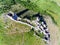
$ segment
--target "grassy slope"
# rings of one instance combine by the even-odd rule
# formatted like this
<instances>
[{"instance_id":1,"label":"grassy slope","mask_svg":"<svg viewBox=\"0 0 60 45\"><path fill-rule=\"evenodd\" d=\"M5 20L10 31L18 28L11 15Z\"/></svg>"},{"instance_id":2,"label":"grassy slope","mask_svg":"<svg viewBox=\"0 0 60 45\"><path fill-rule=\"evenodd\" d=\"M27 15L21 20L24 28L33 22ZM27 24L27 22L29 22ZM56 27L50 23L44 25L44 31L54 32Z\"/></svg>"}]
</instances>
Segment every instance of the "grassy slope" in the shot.
<instances>
[{"instance_id":1,"label":"grassy slope","mask_svg":"<svg viewBox=\"0 0 60 45\"><path fill-rule=\"evenodd\" d=\"M4 28L5 24L2 22L2 20L0 20L0 45L13 45L13 44L15 45L17 43L19 45L19 44L22 45L24 43L26 45L30 44L30 45L40 45L40 44L43 45L43 44L40 43L43 43L43 42L41 42L42 40L41 39L38 39L35 36L32 37L32 36L29 35L28 33L20 34L20 33L18 33L18 31L14 34L11 35L10 34L6 35L6 29ZM43 12L43 13L45 14L47 13L51 15L60 27L59 23L60 23L59 17L60 18L60 13L59 12L60 12L60 7L53 3L48 1L48 2L46 0L39 0L40 1L34 2L35 0L31 1L32 2L32 7L31 4L27 5L26 7L30 8L30 9L33 9L33 10L38 11L41 13ZM3 10L1 10L1 13L3 12ZM21 2L21 4L25 2ZM34 8L34 4L36 4ZM23 40L23 37L24 37L24 40ZM31 38L28 38L28 37L31 37ZM39 42L39 44L36 43ZM46 11L46 13L44 13ZM32 40L34 40L33 42ZM17 1L19 2L18 0ZM53 5L55 5L53 6ZM5 11L7 11L5 10ZM9 30L7 29L9 31ZM29 39L27 40L27 39ZM29 42L27 43L27 42ZM25 4L26 4L26 3ZM28 4L28 3L27 4ZM45 5L44 5L45 4ZM13 10L14 11L14 10ZM5 30L5 31L4 30ZM20 43L21 43L21 44Z\"/></svg>"},{"instance_id":2,"label":"grassy slope","mask_svg":"<svg viewBox=\"0 0 60 45\"><path fill-rule=\"evenodd\" d=\"M10 35L8 35L4 34L0 35L1 36L0 39L0 45L44 45L44 44L41 39L31 35L31 31L30 33L17 33Z\"/></svg>"},{"instance_id":3,"label":"grassy slope","mask_svg":"<svg viewBox=\"0 0 60 45\"><path fill-rule=\"evenodd\" d=\"M56 2L59 3L60 3L60 0L51 0Z\"/></svg>"},{"instance_id":4,"label":"grassy slope","mask_svg":"<svg viewBox=\"0 0 60 45\"><path fill-rule=\"evenodd\" d=\"M17 4L19 3L24 5L26 7L35 11L37 11L43 14L49 14L52 18L55 23L59 25L59 28L60 26L59 22L60 23L59 17L60 19L60 12L59 14L60 10L60 7L54 2L59 2L60 4L60 1L58 0L51 0L53 1L49 0L29 0L32 2L23 1L19 0L15 0ZM0 11L1 9L0 14L6 12L10 10L13 10L14 12L17 11L17 13L19 9L20 11L19 7L21 6L17 5L19 6L14 5L13 1L12 0L10 1L11 0L6 1L8 0L4 1L1 0L0 3L0 5L4 5L4 6L0 6ZM8 4L8 2L9 2L9 3ZM6 5L7 6L5 6L5 5ZM12 7L12 5L13 5L13 6ZM17 9L17 7L18 7L18 8Z\"/></svg>"},{"instance_id":5,"label":"grassy slope","mask_svg":"<svg viewBox=\"0 0 60 45\"><path fill-rule=\"evenodd\" d=\"M41 38L37 38L36 36L33 35L33 32L24 32L24 31L29 31L30 30L30 27L26 25L20 24L20 23L16 23L16 22L12 21L9 19L8 19L6 24L4 23L4 19L3 16L0 16L0 45L23 45L24 44L24 45L44 45L44 43ZM12 8L10 10L12 9L12 11L17 12L21 11L22 9L26 9L19 4L13 5ZM3 28L7 26L9 26L8 28ZM15 9L14 7L16 7ZM16 6L18 6L16 7ZM17 8L17 7L19 7ZM8 11L10 11L8 10ZM17 10L17 11L16 10ZM16 29L17 28L17 29ZM24 32L24 33L23 33Z\"/></svg>"},{"instance_id":6,"label":"grassy slope","mask_svg":"<svg viewBox=\"0 0 60 45\"><path fill-rule=\"evenodd\" d=\"M60 8L54 1L46 0L30 0L30 2L24 1L20 1L19 4L20 3L26 7L35 11L37 11L43 14L47 14L48 15L49 14L57 25L60 27L60 18L59 20L60 16ZM16 1L18 2L18 0Z\"/></svg>"},{"instance_id":7,"label":"grassy slope","mask_svg":"<svg viewBox=\"0 0 60 45\"><path fill-rule=\"evenodd\" d=\"M41 40L41 38L38 38L32 34L34 34L34 32L33 31L29 31L30 30L30 27L28 26L14 22L16 22L12 21L9 19L7 20L7 24L4 23L4 21L3 21L4 19L2 18L2 16L0 17L0 45L44 45L44 42ZM7 26L10 26L8 28L3 28ZM24 31L29 31L29 32L24 32ZM16 27L17 29L15 29ZM21 31L23 31L22 33ZM12 24L12 26L11 25ZM24 32L24 33L23 32Z\"/></svg>"}]
</instances>

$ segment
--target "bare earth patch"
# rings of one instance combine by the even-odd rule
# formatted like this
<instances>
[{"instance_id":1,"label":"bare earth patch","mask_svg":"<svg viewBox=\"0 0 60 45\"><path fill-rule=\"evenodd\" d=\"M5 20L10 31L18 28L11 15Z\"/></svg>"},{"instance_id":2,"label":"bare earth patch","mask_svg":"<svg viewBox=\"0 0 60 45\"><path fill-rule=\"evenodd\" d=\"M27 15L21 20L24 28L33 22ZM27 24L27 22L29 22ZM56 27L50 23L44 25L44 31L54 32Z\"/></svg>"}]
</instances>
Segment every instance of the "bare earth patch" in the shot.
<instances>
[{"instance_id":1,"label":"bare earth patch","mask_svg":"<svg viewBox=\"0 0 60 45\"><path fill-rule=\"evenodd\" d=\"M53 23L51 18L50 18L48 15L46 19L45 17L49 30L50 34L51 38L50 36L50 41L49 45L58 45L59 35L60 34L59 31L58 27Z\"/></svg>"}]
</instances>

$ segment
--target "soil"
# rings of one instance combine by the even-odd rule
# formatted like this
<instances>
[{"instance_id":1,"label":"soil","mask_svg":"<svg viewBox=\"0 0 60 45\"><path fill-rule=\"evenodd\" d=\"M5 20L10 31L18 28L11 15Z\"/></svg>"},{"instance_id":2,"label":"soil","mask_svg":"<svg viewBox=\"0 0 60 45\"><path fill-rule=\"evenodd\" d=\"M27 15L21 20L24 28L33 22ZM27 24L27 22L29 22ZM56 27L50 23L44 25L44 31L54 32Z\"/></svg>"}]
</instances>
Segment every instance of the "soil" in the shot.
<instances>
[{"instance_id":1,"label":"soil","mask_svg":"<svg viewBox=\"0 0 60 45\"><path fill-rule=\"evenodd\" d=\"M60 32L59 34L59 28L53 23L52 19L48 16L46 16L45 20L46 20L48 27L50 34L50 41L49 45L58 45L59 36Z\"/></svg>"}]
</instances>

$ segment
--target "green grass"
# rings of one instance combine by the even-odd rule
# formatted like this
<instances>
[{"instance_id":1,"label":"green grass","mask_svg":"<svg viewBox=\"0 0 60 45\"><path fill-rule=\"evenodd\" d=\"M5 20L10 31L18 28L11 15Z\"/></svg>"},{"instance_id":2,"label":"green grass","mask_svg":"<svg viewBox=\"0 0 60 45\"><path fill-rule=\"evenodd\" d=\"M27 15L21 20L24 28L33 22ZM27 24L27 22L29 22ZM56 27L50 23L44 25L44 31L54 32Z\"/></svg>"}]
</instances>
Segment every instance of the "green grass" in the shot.
<instances>
[{"instance_id":1,"label":"green grass","mask_svg":"<svg viewBox=\"0 0 60 45\"><path fill-rule=\"evenodd\" d=\"M19 33L19 31L23 30L23 31L30 30L30 27L27 26L22 24L19 24L19 23L14 23L14 22L8 21L8 24L7 25L9 25L10 26L8 29L3 28L6 26L6 24L4 24L4 22L2 20L0 20L0 45L23 45L24 44L24 45L44 45L42 40L41 40L41 38L38 38L36 36L33 36L30 33L27 32L26 33ZM17 6L17 4L19 4L19 3L27 8L36 11L36 12L40 12L42 14L51 16L51 17L56 25L57 24L59 27L60 28L60 7L55 2L59 2L60 3L60 1L59 0L50 1L50 0L39 0L37 1L37 0L31 0L31 2L29 2L29 1L27 2L27 1L15 0L16 2L17 3L16 5L11 5L11 2L9 0L5 2L4 0L3 2L0 3L1 6L3 3L5 3L5 5L7 5L8 7L3 6L3 7L0 7L0 9L1 11L0 11L0 16L3 13L8 11L11 10L15 12L19 12L21 9L24 9L24 8L22 8L20 9L20 6L19 5ZM15 27L17 27L16 31L11 29L14 29ZM12 23L12 25L10 25L10 22ZM13 32L16 32L16 33L13 33ZM8 33L7 35L6 33ZM11 35L10 33L12 33ZM11 26L14 25L14 26ZM17 8L17 7L19 7ZM7 3L6 3L7 2ZM10 3L9 3L10 2ZM28 27L28 28L27 27Z\"/></svg>"},{"instance_id":2,"label":"green grass","mask_svg":"<svg viewBox=\"0 0 60 45\"><path fill-rule=\"evenodd\" d=\"M51 15L51 16L53 20L60 27L60 21L59 18L60 18L60 7L57 5L56 2L60 3L60 1L59 0L30 0L30 1L27 1L25 0L25 1L21 1L21 0L15 0L16 1L16 4L14 4L12 0L10 1L10 0L8 0L8 1L6 0L6 1L0 0L1 3L0 3L0 5L4 5L4 6L0 7L0 9L1 11L0 11L0 14L4 13L4 12L7 12L7 11L11 10L15 12L19 12L19 10L24 9L24 8L21 8L20 4L24 5L27 8L31 9L32 10L36 11L36 12L40 12L41 14L44 14L44 15L47 14L47 15ZM17 5L18 3L19 5ZM7 7L5 5L7 5ZM20 4L19 3L20 3Z\"/></svg>"},{"instance_id":3,"label":"green grass","mask_svg":"<svg viewBox=\"0 0 60 45\"><path fill-rule=\"evenodd\" d=\"M27 8L28 8L35 11L40 12L41 14L48 15L52 15L50 16L54 19L52 19L60 28L60 18L59 20L60 16L60 8L56 3L56 2L49 0L32 0L34 1L30 0L30 2L26 1L19 1L21 2L16 1L16 2L21 4Z\"/></svg>"},{"instance_id":4,"label":"green grass","mask_svg":"<svg viewBox=\"0 0 60 45\"><path fill-rule=\"evenodd\" d=\"M13 21L8 18L7 17L7 21L8 22L4 23L5 22L3 17L1 15L0 22L0 30L3 29L5 29L3 28L8 26L10 27L6 28L6 32L11 32L12 30L12 32L16 31L14 32L19 31L19 32L22 31L23 32L28 31L32 28L26 25L22 24L21 24L17 22Z\"/></svg>"},{"instance_id":5,"label":"green grass","mask_svg":"<svg viewBox=\"0 0 60 45\"><path fill-rule=\"evenodd\" d=\"M32 34L34 34L34 32L33 31L29 31L29 32L22 33L18 33L18 32L14 34L0 34L0 45L44 45L44 42L40 39L42 38L38 38Z\"/></svg>"},{"instance_id":6,"label":"green grass","mask_svg":"<svg viewBox=\"0 0 60 45\"><path fill-rule=\"evenodd\" d=\"M4 19L1 15L0 20L0 45L44 45L45 44L43 40L41 38L37 38L37 37L33 35L35 33L32 31L29 31L30 30L31 28L29 26L18 23L13 21L9 19L8 19L6 24L4 23ZM7 28L3 28L6 26L10 26ZM25 32L26 30L27 31L28 31L30 32ZM23 32L21 32L22 30ZM11 26L11 24L12 24L12 25ZM18 29L15 29L16 28ZM14 32L16 33L13 33Z\"/></svg>"}]
</instances>

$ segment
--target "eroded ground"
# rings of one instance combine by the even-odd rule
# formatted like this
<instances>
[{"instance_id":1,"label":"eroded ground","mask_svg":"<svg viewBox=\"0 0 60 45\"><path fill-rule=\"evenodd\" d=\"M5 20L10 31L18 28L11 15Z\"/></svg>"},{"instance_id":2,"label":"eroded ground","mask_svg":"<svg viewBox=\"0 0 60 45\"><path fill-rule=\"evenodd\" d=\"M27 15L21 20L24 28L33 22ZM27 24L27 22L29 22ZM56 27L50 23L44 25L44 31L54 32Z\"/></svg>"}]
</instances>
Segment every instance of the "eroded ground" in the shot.
<instances>
[{"instance_id":1,"label":"eroded ground","mask_svg":"<svg viewBox=\"0 0 60 45\"><path fill-rule=\"evenodd\" d=\"M51 18L50 18L48 15L46 19L47 23L50 33L51 36L50 41L50 45L58 45L59 35L60 34L59 31L58 27L53 23Z\"/></svg>"}]
</instances>

